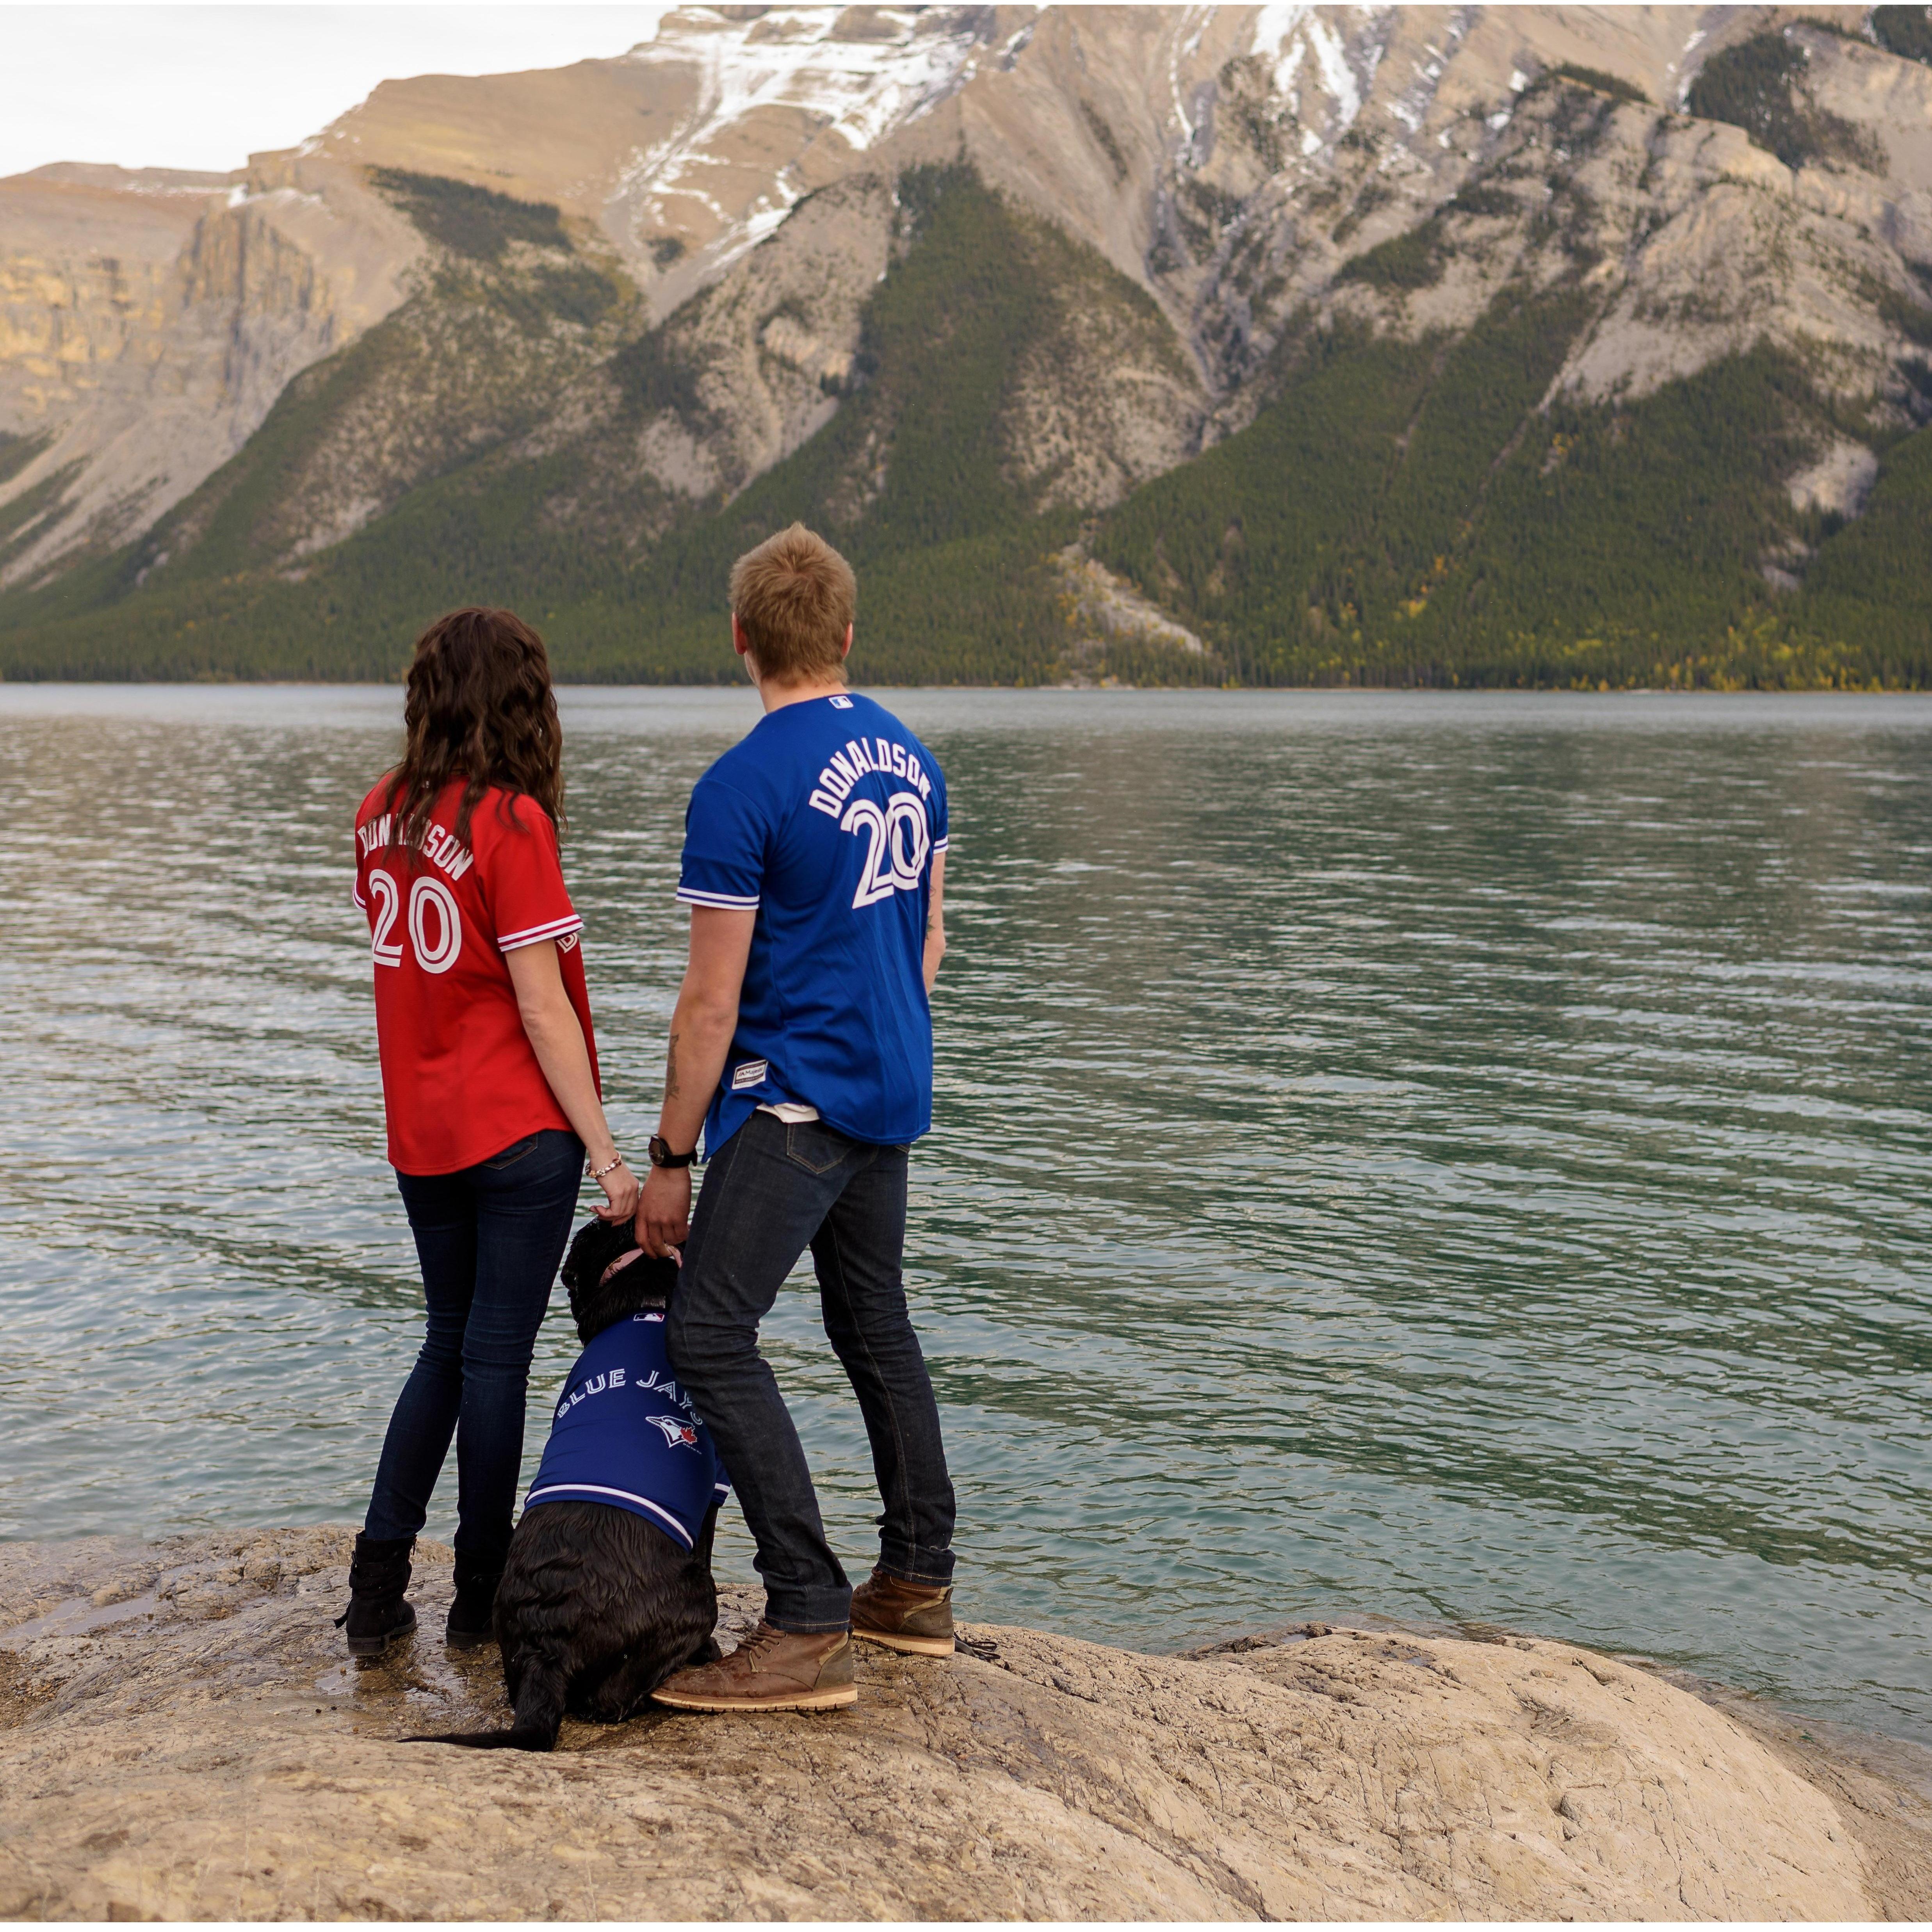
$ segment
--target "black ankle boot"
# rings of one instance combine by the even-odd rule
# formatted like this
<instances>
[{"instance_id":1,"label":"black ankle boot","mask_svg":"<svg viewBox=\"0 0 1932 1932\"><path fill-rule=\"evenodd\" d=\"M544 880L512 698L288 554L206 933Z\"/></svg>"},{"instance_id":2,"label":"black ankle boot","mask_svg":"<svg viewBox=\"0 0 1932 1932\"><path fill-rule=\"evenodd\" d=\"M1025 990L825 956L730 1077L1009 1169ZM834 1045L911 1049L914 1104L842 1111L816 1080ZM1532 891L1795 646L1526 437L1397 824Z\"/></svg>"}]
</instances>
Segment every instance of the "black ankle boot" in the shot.
<instances>
[{"instance_id":1,"label":"black ankle boot","mask_svg":"<svg viewBox=\"0 0 1932 1932\"><path fill-rule=\"evenodd\" d=\"M494 1604L504 1566L501 1558L480 1564L459 1556L455 1569L455 1593L446 1623L446 1642L451 1646L462 1648L474 1648L494 1638Z\"/></svg>"},{"instance_id":2,"label":"black ankle boot","mask_svg":"<svg viewBox=\"0 0 1932 1932\"><path fill-rule=\"evenodd\" d=\"M414 1537L376 1540L362 1532L356 1538L350 1575L351 1600L347 1610L335 1621L338 1628L346 1625L346 1646L352 1656L380 1656L392 1641L411 1632L416 1624L416 1612L404 1596L410 1580Z\"/></svg>"}]
</instances>

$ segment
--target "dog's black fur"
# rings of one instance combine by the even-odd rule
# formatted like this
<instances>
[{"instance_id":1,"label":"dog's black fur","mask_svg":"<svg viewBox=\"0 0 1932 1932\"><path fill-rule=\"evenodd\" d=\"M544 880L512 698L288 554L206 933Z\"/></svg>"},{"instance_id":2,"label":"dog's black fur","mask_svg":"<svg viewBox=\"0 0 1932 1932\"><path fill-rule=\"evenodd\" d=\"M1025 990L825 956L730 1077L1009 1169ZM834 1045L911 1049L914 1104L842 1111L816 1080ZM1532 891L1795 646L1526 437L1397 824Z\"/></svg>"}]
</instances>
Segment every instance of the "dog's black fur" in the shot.
<instances>
[{"instance_id":1,"label":"dog's black fur","mask_svg":"<svg viewBox=\"0 0 1932 1932\"><path fill-rule=\"evenodd\" d=\"M526 1510L513 1534L494 1606L494 1626L515 1720L510 1729L412 1739L488 1748L552 1750L565 1713L612 1723L632 1715L674 1670L718 1655L712 1636L718 1610L710 1559L718 1506L708 1511L696 1548L688 1553L636 1514L613 1506L573 1499L542 1503ZM562 1272L580 1336L585 1344L614 1322L668 1300L676 1281L676 1263L640 1254L605 1280L607 1269L637 1248L628 1225L592 1221L575 1236Z\"/></svg>"}]
</instances>

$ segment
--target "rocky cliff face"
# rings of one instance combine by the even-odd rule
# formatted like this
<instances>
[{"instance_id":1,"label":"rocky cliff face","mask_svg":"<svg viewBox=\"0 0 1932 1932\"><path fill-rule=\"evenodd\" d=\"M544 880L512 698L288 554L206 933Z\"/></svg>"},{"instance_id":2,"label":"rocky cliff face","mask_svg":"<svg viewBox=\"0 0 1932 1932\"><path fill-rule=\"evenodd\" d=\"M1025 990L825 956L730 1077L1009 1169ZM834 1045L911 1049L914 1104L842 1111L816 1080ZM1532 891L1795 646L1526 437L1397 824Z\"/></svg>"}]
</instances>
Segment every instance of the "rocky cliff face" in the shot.
<instances>
[{"instance_id":1,"label":"rocky cliff face","mask_svg":"<svg viewBox=\"0 0 1932 1932\"><path fill-rule=\"evenodd\" d=\"M1071 532L1055 516L1092 517L1244 430L1292 382L1308 341L1364 337L1436 358L1516 304L1561 299L1560 353L1531 404L1620 411L1741 356L1768 352L1805 371L1777 460L1790 524L1754 536L1751 581L1788 590L1804 578L1824 525L1862 512L1890 445L1932 412L1932 68L1894 50L1862 9L1268 7L685 9L626 57L533 74L394 81L298 151L257 158L231 182L54 168L0 186L0 582L46 586L80 561L123 555L112 582L152 588L247 511L226 560L291 578L460 470L486 494L515 470L542 524L635 565L671 531L727 502L827 432L878 368L875 291L922 232L902 193L910 176L964 170L1004 202L1011 271L1037 294L1037 313L1006 332L995 416L1002 487L1056 554ZM866 514L893 460L889 424L827 488L834 518ZM453 195L493 221L552 228L479 246ZM1213 613L1144 572L1139 590L1213 631Z\"/></svg>"},{"instance_id":2,"label":"rocky cliff face","mask_svg":"<svg viewBox=\"0 0 1932 1932\"><path fill-rule=\"evenodd\" d=\"M151 172L57 165L0 184L0 580L38 578L79 555L111 549L139 533L244 446L295 374L362 334L401 300L404 276L423 249L412 229L347 172L338 169L310 188Z\"/></svg>"}]
</instances>

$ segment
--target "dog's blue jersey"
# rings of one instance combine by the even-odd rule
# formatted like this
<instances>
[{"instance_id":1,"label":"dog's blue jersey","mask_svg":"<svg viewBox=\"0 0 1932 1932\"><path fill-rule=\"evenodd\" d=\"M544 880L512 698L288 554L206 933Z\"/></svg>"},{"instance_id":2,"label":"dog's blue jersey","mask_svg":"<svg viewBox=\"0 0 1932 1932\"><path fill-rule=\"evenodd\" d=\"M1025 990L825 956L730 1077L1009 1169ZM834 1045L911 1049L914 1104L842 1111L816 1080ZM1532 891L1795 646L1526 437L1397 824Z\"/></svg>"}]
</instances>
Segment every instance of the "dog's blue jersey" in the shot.
<instances>
[{"instance_id":1,"label":"dog's blue jersey","mask_svg":"<svg viewBox=\"0 0 1932 1932\"><path fill-rule=\"evenodd\" d=\"M651 1310L619 1321L594 1337L572 1368L556 1409L554 1426L525 1506L567 1499L598 1502L641 1515L688 1550L694 1547L710 1508L728 1492L728 1481L706 1430L672 1373L666 1350L664 1314Z\"/></svg>"}]
</instances>

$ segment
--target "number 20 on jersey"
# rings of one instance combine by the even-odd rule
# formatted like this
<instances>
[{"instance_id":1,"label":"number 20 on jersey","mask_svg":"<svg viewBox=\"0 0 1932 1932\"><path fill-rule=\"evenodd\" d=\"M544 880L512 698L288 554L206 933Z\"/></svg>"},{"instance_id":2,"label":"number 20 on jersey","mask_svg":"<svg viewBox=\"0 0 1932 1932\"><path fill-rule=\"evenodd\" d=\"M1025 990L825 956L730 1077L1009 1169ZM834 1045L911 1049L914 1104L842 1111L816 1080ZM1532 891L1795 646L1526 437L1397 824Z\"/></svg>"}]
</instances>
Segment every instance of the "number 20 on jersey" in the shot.
<instances>
[{"instance_id":1,"label":"number 20 on jersey","mask_svg":"<svg viewBox=\"0 0 1932 1932\"><path fill-rule=\"evenodd\" d=\"M440 880L423 875L413 880L408 893L406 926L410 946L421 970L435 975L446 972L455 964L462 948L462 928L460 911L454 895ZM391 938L403 909L402 890L395 879L384 870L372 868L367 876L369 890L376 902L376 915L372 929L372 956L376 966L400 966L403 956L402 943Z\"/></svg>"},{"instance_id":2,"label":"number 20 on jersey","mask_svg":"<svg viewBox=\"0 0 1932 1932\"><path fill-rule=\"evenodd\" d=\"M857 910L890 899L895 891L917 891L930 850L931 838L924 804L917 795L902 792L893 796L884 808L865 797L854 799L845 807L840 829L856 836L863 832L868 841L866 857L852 904Z\"/></svg>"}]
</instances>

